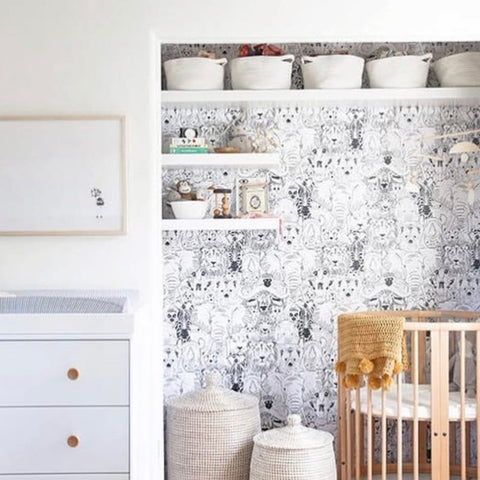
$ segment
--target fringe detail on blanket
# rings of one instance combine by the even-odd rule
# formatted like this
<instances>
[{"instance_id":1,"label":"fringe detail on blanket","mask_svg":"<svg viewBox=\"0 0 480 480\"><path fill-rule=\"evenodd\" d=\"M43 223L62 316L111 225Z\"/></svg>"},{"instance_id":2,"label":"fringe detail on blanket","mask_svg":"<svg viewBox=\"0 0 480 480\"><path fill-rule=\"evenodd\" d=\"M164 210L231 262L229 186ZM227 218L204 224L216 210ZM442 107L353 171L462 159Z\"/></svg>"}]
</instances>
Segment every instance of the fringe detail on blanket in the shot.
<instances>
[{"instance_id":1,"label":"fringe detail on blanket","mask_svg":"<svg viewBox=\"0 0 480 480\"><path fill-rule=\"evenodd\" d=\"M350 389L360 387L363 383L363 378L367 377L368 385L373 389L390 389L393 384L393 376L409 369L404 326L405 318L385 315L376 315L360 314L356 316L350 314L338 316L338 329L339 359L335 366L335 370L343 375L343 387Z\"/></svg>"}]
</instances>

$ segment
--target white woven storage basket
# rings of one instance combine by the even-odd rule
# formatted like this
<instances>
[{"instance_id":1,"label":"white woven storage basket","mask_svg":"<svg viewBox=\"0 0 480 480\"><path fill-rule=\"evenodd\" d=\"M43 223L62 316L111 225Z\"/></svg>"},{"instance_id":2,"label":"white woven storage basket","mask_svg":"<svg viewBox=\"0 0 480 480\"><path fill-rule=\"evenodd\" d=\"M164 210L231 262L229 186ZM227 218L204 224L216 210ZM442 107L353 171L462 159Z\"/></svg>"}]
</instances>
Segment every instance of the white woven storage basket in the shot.
<instances>
[{"instance_id":1,"label":"white woven storage basket","mask_svg":"<svg viewBox=\"0 0 480 480\"><path fill-rule=\"evenodd\" d=\"M352 55L322 55L314 57L306 56L301 56L301 66L305 89L336 89L361 88L363 71L365 60L360 57Z\"/></svg>"},{"instance_id":2,"label":"white woven storage basket","mask_svg":"<svg viewBox=\"0 0 480 480\"><path fill-rule=\"evenodd\" d=\"M250 473L250 480L336 480L336 466L333 448L333 437L330 433L307 428L301 425L300 415L292 415L287 418L287 427L266 431L255 436Z\"/></svg>"},{"instance_id":3,"label":"white woven storage basket","mask_svg":"<svg viewBox=\"0 0 480 480\"><path fill-rule=\"evenodd\" d=\"M224 58L220 59L212 59L200 57L191 57L187 58L181 58L164 61L164 66L167 83L167 90L224 90L224 67L228 61Z\"/></svg>"},{"instance_id":4,"label":"white woven storage basket","mask_svg":"<svg viewBox=\"0 0 480 480\"><path fill-rule=\"evenodd\" d=\"M457 87L480 86L480 52L465 52L444 57L433 63L433 68L442 87Z\"/></svg>"},{"instance_id":5,"label":"white woven storage basket","mask_svg":"<svg viewBox=\"0 0 480 480\"><path fill-rule=\"evenodd\" d=\"M429 53L421 56L411 55L389 57L366 62L366 68L371 88L419 88L426 87L429 67L433 54Z\"/></svg>"},{"instance_id":6,"label":"white woven storage basket","mask_svg":"<svg viewBox=\"0 0 480 480\"><path fill-rule=\"evenodd\" d=\"M172 400L167 407L166 447L168 480L248 480L250 463L253 445L253 438L260 430L260 419L258 399L252 396L242 394L219 387L220 377L215 375L208 375L206 379L206 388Z\"/></svg>"},{"instance_id":7,"label":"white woven storage basket","mask_svg":"<svg viewBox=\"0 0 480 480\"><path fill-rule=\"evenodd\" d=\"M230 64L232 83L232 89L250 90L290 89L291 85L292 66L295 55L283 55L281 56L259 56L241 57L231 60Z\"/></svg>"}]
</instances>

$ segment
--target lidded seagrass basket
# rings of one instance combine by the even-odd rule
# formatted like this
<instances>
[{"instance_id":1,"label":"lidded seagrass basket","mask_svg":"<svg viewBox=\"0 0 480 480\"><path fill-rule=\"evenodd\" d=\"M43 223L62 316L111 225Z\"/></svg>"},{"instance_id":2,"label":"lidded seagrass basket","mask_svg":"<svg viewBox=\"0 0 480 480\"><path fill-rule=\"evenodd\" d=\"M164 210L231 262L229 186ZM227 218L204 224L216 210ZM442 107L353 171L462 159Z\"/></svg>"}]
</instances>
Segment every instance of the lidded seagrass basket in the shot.
<instances>
[{"instance_id":1,"label":"lidded seagrass basket","mask_svg":"<svg viewBox=\"0 0 480 480\"><path fill-rule=\"evenodd\" d=\"M172 400L167 406L166 441L168 480L248 480L253 443L253 438L260 430L260 417L258 401L256 397L235 392L220 387L221 377L217 374L211 373L206 375L206 388L185 395Z\"/></svg>"},{"instance_id":2,"label":"lidded seagrass basket","mask_svg":"<svg viewBox=\"0 0 480 480\"><path fill-rule=\"evenodd\" d=\"M336 466L333 448L333 437L330 433L301 426L301 419L299 415L290 415L287 420L287 427L277 428L255 435L250 474L250 480L336 480Z\"/></svg>"}]
</instances>

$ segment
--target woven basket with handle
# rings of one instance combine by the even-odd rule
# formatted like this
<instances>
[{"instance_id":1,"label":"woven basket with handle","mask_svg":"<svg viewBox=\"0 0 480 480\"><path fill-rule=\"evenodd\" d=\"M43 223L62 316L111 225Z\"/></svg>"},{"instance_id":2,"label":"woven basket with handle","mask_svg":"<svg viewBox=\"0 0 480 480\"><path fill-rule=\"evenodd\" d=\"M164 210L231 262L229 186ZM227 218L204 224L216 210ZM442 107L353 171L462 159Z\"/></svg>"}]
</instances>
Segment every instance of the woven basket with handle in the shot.
<instances>
[{"instance_id":1,"label":"woven basket with handle","mask_svg":"<svg viewBox=\"0 0 480 480\"><path fill-rule=\"evenodd\" d=\"M301 426L301 419L299 415L290 415L287 420L287 426L283 428L278 428L255 435L250 474L250 480L336 480L336 467L333 446L333 437L330 433Z\"/></svg>"},{"instance_id":2,"label":"woven basket with handle","mask_svg":"<svg viewBox=\"0 0 480 480\"><path fill-rule=\"evenodd\" d=\"M221 376L214 374L206 374L206 388L199 391L192 392L169 402L167 409L166 445L168 480L248 480L250 463L254 437L260 430L260 418L258 401L255 397L231 391L220 387Z\"/></svg>"}]
</instances>

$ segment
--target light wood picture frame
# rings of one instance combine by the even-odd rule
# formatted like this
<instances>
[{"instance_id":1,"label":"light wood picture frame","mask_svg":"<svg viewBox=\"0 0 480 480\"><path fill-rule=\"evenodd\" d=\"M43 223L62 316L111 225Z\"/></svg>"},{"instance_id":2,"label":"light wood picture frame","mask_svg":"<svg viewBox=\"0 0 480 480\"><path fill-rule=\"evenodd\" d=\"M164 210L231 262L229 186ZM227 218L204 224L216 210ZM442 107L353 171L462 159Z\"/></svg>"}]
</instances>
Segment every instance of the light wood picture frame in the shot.
<instances>
[{"instance_id":1,"label":"light wood picture frame","mask_svg":"<svg viewBox=\"0 0 480 480\"><path fill-rule=\"evenodd\" d=\"M125 137L126 120L124 116L105 115L101 116L0 116L0 236L25 235L122 235L126 233L127 220L126 203L126 170Z\"/></svg>"}]
</instances>

